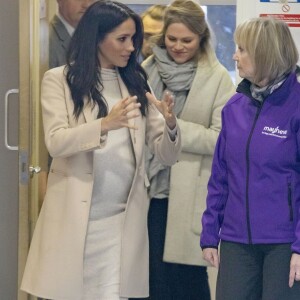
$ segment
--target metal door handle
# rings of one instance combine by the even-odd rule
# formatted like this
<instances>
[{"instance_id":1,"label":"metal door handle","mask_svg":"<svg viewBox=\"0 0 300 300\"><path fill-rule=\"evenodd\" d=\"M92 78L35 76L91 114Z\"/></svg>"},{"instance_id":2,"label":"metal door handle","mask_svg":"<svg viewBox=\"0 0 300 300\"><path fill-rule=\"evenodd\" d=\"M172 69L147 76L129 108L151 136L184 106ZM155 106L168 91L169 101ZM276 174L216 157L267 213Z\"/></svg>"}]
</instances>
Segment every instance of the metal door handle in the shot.
<instances>
[{"instance_id":1,"label":"metal door handle","mask_svg":"<svg viewBox=\"0 0 300 300\"><path fill-rule=\"evenodd\" d=\"M29 172L31 177L35 174L39 173L41 171L41 167L37 166L29 166Z\"/></svg>"},{"instance_id":2,"label":"metal door handle","mask_svg":"<svg viewBox=\"0 0 300 300\"><path fill-rule=\"evenodd\" d=\"M18 150L18 146L12 146L8 144L8 104L9 96L13 94L18 94L19 92L19 90L17 89L10 89L12 90L8 90L5 95L5 145L8 150Z\"/></svg>"}]
</instances>

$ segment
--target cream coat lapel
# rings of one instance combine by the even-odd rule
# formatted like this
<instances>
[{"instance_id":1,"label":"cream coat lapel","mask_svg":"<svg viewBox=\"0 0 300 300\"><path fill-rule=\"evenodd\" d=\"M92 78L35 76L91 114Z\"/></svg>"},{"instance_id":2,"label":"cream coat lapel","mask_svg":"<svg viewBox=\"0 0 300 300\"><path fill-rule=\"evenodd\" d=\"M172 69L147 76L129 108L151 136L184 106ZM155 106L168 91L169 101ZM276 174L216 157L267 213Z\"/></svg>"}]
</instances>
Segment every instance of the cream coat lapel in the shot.
<instances>
[{"instance_id":1,"label":"cream coat lapel","mask_svg":"<svg viewBox=\"0 0 300 300\"><path fill-rule=\"evenodd\" d=\"M94 115L91 102L88 102L87 97L85 97L84 101L85 105L84 103L83 113L86 123L90 122L96 119L95 115Z\"/></svg>"},{"instance_id":2,"label":"cream coat lapel","mask_svg":"<svg viewBox=\"0 0 300 300\"><path fill-rule=\"evenodd\" d=\"M141 113L139 109L138 108L139 117L132 119L129 120L129 124L134 126L138 128L138 130L136 130L130 129L130 135L133 148L136 160L138 162L141 156L142 152L141 145L143 144L140 139L144 139L144 135L142 133L144 129L143 128L143 122ZM123 98L128 97L130 96L126 87L119 73L118 72L118 77L119 85L121 90L121 94Z\"/></svg>"}]
</instances>

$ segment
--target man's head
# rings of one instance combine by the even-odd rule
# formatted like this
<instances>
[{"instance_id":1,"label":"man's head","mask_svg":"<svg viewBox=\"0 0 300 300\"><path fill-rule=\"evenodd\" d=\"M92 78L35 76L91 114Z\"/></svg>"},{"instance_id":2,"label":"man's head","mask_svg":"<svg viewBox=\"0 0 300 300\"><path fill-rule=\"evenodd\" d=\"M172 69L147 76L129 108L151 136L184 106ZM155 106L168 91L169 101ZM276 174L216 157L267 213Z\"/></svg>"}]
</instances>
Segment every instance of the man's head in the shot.
<instances>
[{"instance_id":1,"label":"man's head","mask_svg":"<svg viewBox=\"0 0 300 300\"><path fill-rule=\"evenodd\" d=\"M88 7L96 1L97 0L57 0L59 13L60 13L63 18L73 27L76 28L82 16Z\"/></svg>"},{"instance_id":2,"label":"man's head","mask_svg":"<svg viewBox=\"0 0 300 300\"><path fill-rule=\"evenodd\" d=\"M141 15L141 16L144 28L144 38L142 50L142 55L146 58L152 54L152 52L149 41L149 38L156 34L160 33L163 27L163 18L166 7L167 6L161 5L154 5L150 7Z\"/></svg>"}]
</instances>

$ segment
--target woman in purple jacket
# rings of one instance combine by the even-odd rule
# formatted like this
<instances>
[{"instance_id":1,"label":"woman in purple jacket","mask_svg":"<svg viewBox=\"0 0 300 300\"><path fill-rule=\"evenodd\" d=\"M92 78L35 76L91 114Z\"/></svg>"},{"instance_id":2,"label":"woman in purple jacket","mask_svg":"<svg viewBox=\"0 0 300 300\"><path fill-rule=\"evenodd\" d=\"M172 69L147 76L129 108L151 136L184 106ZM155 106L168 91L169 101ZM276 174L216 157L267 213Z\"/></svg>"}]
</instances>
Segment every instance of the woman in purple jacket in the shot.
<instances>
[{"instance_id":1,"label":"woman in purple jacket","mask_svg":"<svg viewBox=\"0 0 300 300\"><path fill-rule=\"evenodd\" d=\"M235 33L235 41L238 47L233 57L236 62L240 77L244 78L237 88L237 92L225 106L222 112L222 127L216 147L210 180L208 186L207 208L202 219L203 231L201 235L201 245L205 259L219 269L216 296L216 300L260 300L300 300L300 84L297 80L296 65L299 57L298 52L288 27L284 22L270 18L254 18L246 21L238 26ZM218 246L220 241L220 259L218 253Z\"/></svg>"}]
</instances>

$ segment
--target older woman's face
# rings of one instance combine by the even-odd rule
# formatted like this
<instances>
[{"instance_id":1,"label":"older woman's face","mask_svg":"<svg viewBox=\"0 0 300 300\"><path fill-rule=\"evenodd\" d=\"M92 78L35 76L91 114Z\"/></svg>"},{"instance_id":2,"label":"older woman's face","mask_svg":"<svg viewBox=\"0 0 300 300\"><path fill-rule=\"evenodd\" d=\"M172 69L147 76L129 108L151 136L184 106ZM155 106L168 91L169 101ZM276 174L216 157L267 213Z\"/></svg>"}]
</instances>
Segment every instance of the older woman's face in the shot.
<instances>
[{"instance_id":1,"label":"older woman's face","mask_svg":"<svg viewBox=\"0 0 300 300\"><path fill-rule=\"evenodd\" d=\"M240 46L238 45L237 49L233 56L233 58L236 62L237 68L239 72L239 76L242 78L248 79L251 82L253 82L254 75L255 69L254 71L254 66L247 51Z\"/></svg>"},{"instance_id":2,"label":"older woman's face","mask_svg":"<svg viewBox=\"0 0 300 300\"><path fill-rule=\"evenodd\" d=\"M198 34L196 34L189 29L185 24L181 23L174 23L169 25L166 31L165 36L165 41L166 49L169 55L176 63L181 64L185 63L190 60L193 59L198 52L200 42L200 38Z\"/></svg>"}]
</instances>

